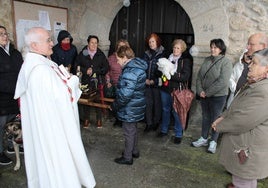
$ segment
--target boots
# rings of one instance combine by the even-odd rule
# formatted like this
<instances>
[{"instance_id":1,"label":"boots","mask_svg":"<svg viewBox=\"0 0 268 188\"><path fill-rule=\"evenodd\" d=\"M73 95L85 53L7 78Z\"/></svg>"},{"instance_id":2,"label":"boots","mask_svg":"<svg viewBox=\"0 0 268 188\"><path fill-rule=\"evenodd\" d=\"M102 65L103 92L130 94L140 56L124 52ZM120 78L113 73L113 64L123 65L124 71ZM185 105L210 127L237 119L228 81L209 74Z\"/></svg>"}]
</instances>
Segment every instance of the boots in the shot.
<instances>
[{"instance_id":1,"label":"boots","mask_svg":"<svg viewBox=\"0 0 268 188\"><path fill-rule=\"evenodd\" d=\"M120 121L120 120L116 118L115 122L113 124L114 127L118 127L116 126L121 127L122 127L122 121Z\"/></svg>"},{"instance_id":2,"label":"boots","mask_svg":"<svg viewBox=\"0 0 268 188\"><path fill-rule=\"evenodd\" d=\"M89 121L90 120L86 119L85 118L83 128L88 128L89 126Z\"/></svg>"},{"instance_id":3,"label":"boots","mask_svg":"<svg viewBox=\"0 0 268 188\"><path fill-rule=\"evenodd\" d=\"M146 124L146 126L144 130L145 133L147 133L151 131L152 127L152 125L150 125Z\"/></svg>"}]
</instances>

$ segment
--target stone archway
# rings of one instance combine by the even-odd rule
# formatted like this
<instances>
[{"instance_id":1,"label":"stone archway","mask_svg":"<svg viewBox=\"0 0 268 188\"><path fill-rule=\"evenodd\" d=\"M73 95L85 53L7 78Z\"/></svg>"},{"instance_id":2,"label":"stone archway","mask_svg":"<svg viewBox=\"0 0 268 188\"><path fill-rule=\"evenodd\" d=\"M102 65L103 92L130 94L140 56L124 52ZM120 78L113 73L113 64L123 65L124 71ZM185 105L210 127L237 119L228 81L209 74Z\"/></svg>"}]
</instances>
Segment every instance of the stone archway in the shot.
<instances>
[{"instance_id":1,"label":"stone archway","mask_svg":"<svg viewBox=\"0 0 268 188\"><path fill-rule=\"evenodd\" d=\"M171 44L175 38L179 38L184 40L189 48L194 44L194 34L192 24L189 17L185 11L180 5L180 4L173 0L131 0L131 7L122 7L113 21L113 23L110 30L110 34L109 38L111 42L111 47L110 54L114 51L114 47L117 40L122 38L128 40L132 47L137 57L143 57L145 50L147 50L145 42L146 37L153 33L153 32L158 34L162 40L162 44L169 53L173 52Z\"/></svg>"}]
</instances>

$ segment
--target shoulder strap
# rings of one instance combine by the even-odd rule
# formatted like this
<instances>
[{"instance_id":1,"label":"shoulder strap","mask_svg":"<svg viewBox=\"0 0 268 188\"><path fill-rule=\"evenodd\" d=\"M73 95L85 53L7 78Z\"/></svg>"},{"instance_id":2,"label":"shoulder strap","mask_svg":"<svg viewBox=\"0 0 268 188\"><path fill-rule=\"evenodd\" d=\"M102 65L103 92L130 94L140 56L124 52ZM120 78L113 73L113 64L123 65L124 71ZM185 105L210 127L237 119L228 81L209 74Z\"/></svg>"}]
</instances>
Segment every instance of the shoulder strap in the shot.
<instances>
[{"instance_id":1,"label":"shoulder strap","mask_svg":"<svg viewBox=\"0 0 268 188\"><path fill-rule=\"evenodd\" d=\"M204 80L204 78L205 78L207 74L215 64L221 60L224 56L222 56L222 57L212 64L209 68L205 73L202 79Z\"/></svg>"}]
</instances>

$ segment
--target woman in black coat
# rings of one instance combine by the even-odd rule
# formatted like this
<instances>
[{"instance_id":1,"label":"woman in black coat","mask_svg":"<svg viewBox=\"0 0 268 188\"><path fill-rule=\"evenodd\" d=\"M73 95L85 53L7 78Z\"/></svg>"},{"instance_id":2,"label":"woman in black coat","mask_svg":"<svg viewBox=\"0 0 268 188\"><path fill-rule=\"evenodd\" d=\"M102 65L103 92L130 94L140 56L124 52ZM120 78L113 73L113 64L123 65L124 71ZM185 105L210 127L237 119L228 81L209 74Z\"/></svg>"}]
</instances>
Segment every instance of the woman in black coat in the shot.
<instances>
[{"instance_id":1,"label":"woman in black coat","mask_svg":"<svg viewBox=\"0 0 268 188\"><path fill-rule=\"evenodd\" d=\"M99 89L100 94L103 95L103 87L105 83L105 76L108 71L109 67L109 64L107 59L105 55L98 47L99 40L97 36L91 35L89 35L87 40L88 44L88 45L84 47L77 57L76 60L76 65L80 67L80 71L82 72L81 84L84 85L88 85L88 90L93 91ZM89 122L87 117L85 117L84 126L84 127L88 127ZM87 108L86 108L85 115L89 113ZM99 127L101 123L99 120L97 123ZM100 116L100 112L98 112L98 116Z\"/></svg>"},{"instance_id":2,"label":"woman in black coat","mask_svg":"<svg viewBox=\"0 0 268 188\"><path fill-rule=\"evenodd\" d=\"M69 71L73 74L76 74L75 64L75 60L77 56L77 48L72 44L73 40L73 39L69 32L65 30L61 30L59 33L57 38L58 44L56 44L53 48L53 54L51 55L51 59L59 65L61 65L61 64L65 67L67 67Z\"/></svg>"},{"instance_id":3,"label":"woman in black coat","mask_svg":"<svg viewBox=\"0 0 268 188\"><path fill-rule=\"evenodd\" d=\"M12 161L4 154L3 141L3 131L5 124L9 122L19 114L19 110L18 101L14 99L15 88L17 79L23 60L21 53L17 50L14 47L9 41L8 34L4 26L0 26L0 164L5 165L12 163ZM11 146L13 144L8 144Z\"/></svg>"},{"instance_id":4,"label":"woman in black coat","mask_svg":"<svg viewBox=\"0 0 268 188\"><path fill-rule=\"evenodd\" d=\"M162 112L162 121L160 131L158 135L160 137L166 136L168 133L171 115L172 113L174 120L174 128L175 134L174 143L176 144L180 144L182 139L183 134L183 130L181 122L177 113L174 111L173 106L173 101L171 96L171 92L174 90L178 89L181 85L188 85L191 79L192 71L192 62L190 58L183 53L184 52L185 52L187 48L186 44L183 40L179 39L175 39L173 42L173 53L169 56L169 60L175 64L175 70L176 68L175 74L171 76L170 80L164 79L163 78L163 83L161 89Z\"/></svg>"}]
</instances>

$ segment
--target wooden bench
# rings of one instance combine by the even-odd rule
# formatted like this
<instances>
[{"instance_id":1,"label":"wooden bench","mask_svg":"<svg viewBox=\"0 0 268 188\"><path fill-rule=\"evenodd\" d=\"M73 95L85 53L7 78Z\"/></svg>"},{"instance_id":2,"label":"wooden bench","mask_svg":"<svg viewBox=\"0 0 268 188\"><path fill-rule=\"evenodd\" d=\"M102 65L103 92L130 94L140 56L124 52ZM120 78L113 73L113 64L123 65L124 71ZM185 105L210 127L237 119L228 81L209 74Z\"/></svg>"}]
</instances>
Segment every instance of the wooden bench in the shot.
<instances>
[{"instance_id":1,"label":"wooden bench","mask_svg":"<svg viewBox=\"0 0 268 188\"><path fill-rule=\"evenodd\" d=\"M98 94L94 94L96 95L88 96L83 96L83 94L79 100L78 99L78 104L94 107L103 109L104 110L108 109L110 108L110 104L115 100L111 98L100 97ZM100 114L104 112L103 110L97 117L97 127L102 127L102 114Z\"/></svg>"}]
</instances>

